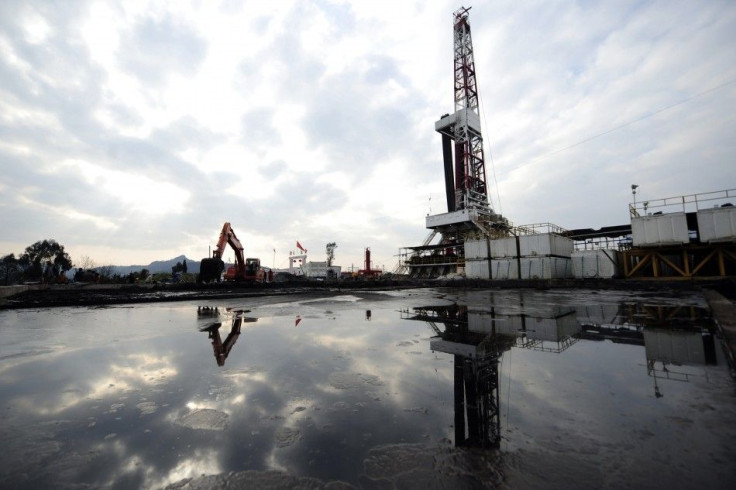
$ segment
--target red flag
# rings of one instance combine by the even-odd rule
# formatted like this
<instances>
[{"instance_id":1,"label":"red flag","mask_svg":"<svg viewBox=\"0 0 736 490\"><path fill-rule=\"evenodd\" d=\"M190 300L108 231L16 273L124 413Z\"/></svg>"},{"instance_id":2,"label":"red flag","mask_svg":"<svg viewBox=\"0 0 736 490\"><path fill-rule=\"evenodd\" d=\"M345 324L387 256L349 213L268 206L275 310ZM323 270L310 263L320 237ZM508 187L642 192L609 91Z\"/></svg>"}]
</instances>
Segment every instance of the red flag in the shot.
<instances>
[{"instance_id":1,"label":"red flag","mask_svg":"<svg viewBox=\"0 0 736 490\"><path fill-rule=\"evenodd\" d=\"M298 248L305 253L308 251L297 241L296 244L297 248Z\"/></svg>"},{"instance_id":2,"label":"red flag","mask_svg":"<svg viewBox=\"0 0 736 490\"><path fill-rule=\"evenodd\" d=\"M301 321L301 317L299 316L297 316L295 322L295 327L297 327Z\"/></svg>"}]
</instances>

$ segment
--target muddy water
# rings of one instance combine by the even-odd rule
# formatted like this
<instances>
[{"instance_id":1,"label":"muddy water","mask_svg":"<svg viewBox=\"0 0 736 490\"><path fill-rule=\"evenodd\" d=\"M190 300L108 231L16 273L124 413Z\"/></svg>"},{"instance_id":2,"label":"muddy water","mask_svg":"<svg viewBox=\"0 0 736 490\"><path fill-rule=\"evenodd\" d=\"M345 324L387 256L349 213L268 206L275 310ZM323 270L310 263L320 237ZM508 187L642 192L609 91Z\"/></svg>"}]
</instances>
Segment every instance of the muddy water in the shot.
<instances>
[{"instance_id":1,"label":"muddy water","mask_svg":"<svg viewBox=\"0 0 736 490\"><path fill-rule=\"evenodd\" d=\"M243 487L438 488L735 488L733 445L736 435L736 392L703 298L582 291L487 291L417 290L394 293L360 293L321 298L288 297L92 308L0 311L0 485L4 488L58 488L82 485L97 488L155 488L188 483L191 488Z\"/></svg>"}]
</instances>

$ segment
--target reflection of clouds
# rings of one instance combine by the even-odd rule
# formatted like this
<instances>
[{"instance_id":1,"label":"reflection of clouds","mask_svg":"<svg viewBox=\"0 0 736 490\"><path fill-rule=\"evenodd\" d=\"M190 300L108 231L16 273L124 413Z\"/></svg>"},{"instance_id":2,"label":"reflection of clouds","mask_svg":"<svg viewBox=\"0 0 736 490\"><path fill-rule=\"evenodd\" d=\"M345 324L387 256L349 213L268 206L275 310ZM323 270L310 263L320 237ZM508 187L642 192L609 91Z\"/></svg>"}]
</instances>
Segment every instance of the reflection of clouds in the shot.
<instances>
[{"instance_id":1,"label":"reflection of clouds","mask_svg":"<svg viewBox=\"0 0 736 490\"><path fill-rule=\"evenodd\" d=\"M21 367L25 364L29 364L40 361L41 359L46 360L52 359L54 355L69 350L65 345L53 345L35 349L25 350L19 350L16 352L8 354L8 351L14 347L10 346L4 346L4 354L0 359L0 376L7 378L9 372Z\"/></svg>"},{"instance_id":2,"label":"reflection of clouds","mask_svg":"<svg viewBox=\"0 0 736 490\"><path fill-rule=\"evenodd\" d=\"M437 439L449 436L452 422L452 356L434 356L429 348L430 328L419 322L398 323L399 315L390 303L381 308L371 305L373 318L370 324L364 321L363 311L353 309L336 322L324 318L313 328L284 348L302 363L301 369L310 375L301 387L302 392L309 393L314 405L299 413L287 413L278 422L277 431L302 430L293 447L279 447L277 432L266 459L269 468L298 473L306 469L306 461L295 455L313 445L333 457L346 458L346 454L359 455L362 450L358 447L342 446L348 441L361 441L358 445L394 441L398 438ZM409 341L410 347L398 345L401 341ZM289 402L280 413L289 412ZM419 351L422 355L413 355L408 351ZM270 376L277 376L277 372L269 371ZM308 335L308 343L301 340Z\"/></svg>"},{"instance_id":3,"label":"reflection of clouds","mask_svg":"<svg viewBox=\"0 0 736 490\"><path fill-rule=\"evenodd\" d=\"M192 478L207 474L217 474L222 472L221 465L219 459L219 452L211 449L207 450L196 449L193 455L181 461L167 474L165 478L150 487L159 488L186 478Z\"/></svg>"},{"instance_id":4,"label":"reflection of clouds","mask_svg":"<svg viewBox=\"0 0 736 490\"><path fill-rule=\"evenodd\" d=\"M81 388L78 380L65 386L58 387L59 391L49 390L32 395L14 397L13 402L14 406L38 415L47 416L60 414L90 400L101 400L113 396L131 392L138 389L165 384L178 374L178 370L174 366L171 358L148 354L136 353L125 356L125 362L110 364L107 372L99 372L97 377L88 381L88 389Z\"/></svg>"},{"instance_id":5,"label":"reflection of clouds","mask_svg":"<svg viewBox=\"0 0 736 490\"><path fill-rule=\"evenodd\" d=\"M127 336L139 333L144 342L115 343L120 337L98 336L80 343L85 347L67 351L68 358L54 356L53 362L38 362L30 366L38 375L55 369L59 383L31 391L23 406L29 424L52 412L32 411L39 406L60 412L80 404L75 413L68 411L62 416L78 424L69 431L81 448L98 451L99 474L94 486L119 477L153 488L196 476L252 466L287 470L303 475L311 458L325 460L358 457L364 449L348 445L356 440L361 444L392 442L398 437L414 441L419 430L436 437L451 420L434 408L429 415L407 412L402 409L429 406L427 384L437 382L435 367L417 364L430 357L425 326L409 324L396 328L398 314L392 309L371 307L374 321L365 323L363 309L316 304L307 312L316 317L294 329L291 316L266 318L247 325L224 370L214 367L206 336L199 332L191 306L137 308L109 313L126 317ZM207 421L183 419L189 426L175 423L187 413L206 410L227 414L229 429L221 432L200 431ZM342 382L357 381L354 387L338 389L330 381L331 372L347 373ZM397 343L412 340L411 350L423 350L427 357L411 355ZM171 329L167 327L183 313L190 315ZM11 400L13 407L25 394L20 388ZM249 447L247 456L237 459L244 446ZM94 315L90 329L97 326L99 315ZM161 339L147 337L153 329ZM152 449L154 439L164 451ZM52 399L39 404L35 398ZM192 328L181 329L186 320ZM88 436L96 442L84 443Z\"/></svg>"},{"instance_id":6,"label":"reflection of clouds","mask_svg":"<svg viewBox=\"0 0 736 490\"><path fill-rule=\"evenodd\" d=\"M124 359L124 363L111 363L108 373L94 381L87 397L94 399L109 396L116 392L125 392L146 387L166 384L179 373L170 357L143 353L128 354Z\"/></svg>"},{"instance_id":7,"label":"reflection of clouds","mask_svg":"<svg viewBox=\"0 0 736 490\"><path fill-rule=\"evenodd\" d=\"M126 474L135 475L142 472L143 480L138 487L143 488L163 488L186 479L198 478L202 475L223 473L223 469L221 464L219 451L212 449L195 449L191 455L181 460L164 474L151 465L147 465L145 461L136 455L129 457L121 467L119 473L113 475L111 480L103 487L108 488L114 488L116 483Z\"/></svg>"}]
</instances>

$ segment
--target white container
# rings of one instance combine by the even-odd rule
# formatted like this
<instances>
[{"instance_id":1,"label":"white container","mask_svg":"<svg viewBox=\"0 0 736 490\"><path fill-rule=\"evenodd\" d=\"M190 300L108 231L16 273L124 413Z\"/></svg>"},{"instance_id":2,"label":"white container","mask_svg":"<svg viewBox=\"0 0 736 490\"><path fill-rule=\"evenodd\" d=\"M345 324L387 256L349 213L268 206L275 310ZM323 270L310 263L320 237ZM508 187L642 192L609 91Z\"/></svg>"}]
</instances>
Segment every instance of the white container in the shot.
<instances>
[{"instance_id":1,"label":"white container","mask_svg":"<svg viewBox=\"0 0 736 490\"><path fill-rule=\"evenodd\" d=\"M470 209L464 209L457 211L426 216L425 220L426 228L430 229L439 228L452 225L458 225L468 223L479 220L480 214L477 209L472 208Z\"/></svg>"},{"instance_id":2,"label":"white container","mask_svg":"<svg viewBox=\"0 0 736 490\"><path fill-rule=\"evenodd\" d=\"M573 251L571 259L572 269L573 278L612 278L620 275L621 253L615 250L605 249L598 249L594 250L585 250Z\"/></svg>"},{"instance_id":3,"label":"white container","mask_svg":"<svg viewBox=\"0 0 736 490\"><path fill-rule=\"evenodd\" d=\"M517 256L516 237L506 237L490 240L490 250L492 259L503 258L512 258Z\"/></svg>"},{"instance_id":4,"label":"white container","mask_svg":"<svg viewBox=\"0 0 736 490\"><path fill-rule=\"evenodd\" d=\"M520 271L520 275L521 279L555 279L568 278L572 277L572 272L571 259L558 257L524 257L520 259L521 264Z\"/></svg>"},{"instance_id":5,"label":"white container","mask_svg":"<svg viewBox=\"0 0 736 490\"><path fill-rule=\"evenodd\" d=\"M468 126L476 131L480 134L481 130L480 121L480 117L471 109L461 109L453 114L442 117L441 119L435 122L435 131L440 132L451 130L454 125L465 125L466 121Z\"/></svg>"},{"instance_id":6,"label":"white container","mask_svg":"<svg viewBox=\"0 0 736 490\"><path fill-rule=\"evenodd\" d=\"M689 243L689 236L685 212L678 212L659 215L636 217L631 219L633 245L637 247L648 247L670 245L675 245Z\"/></svg>"},{"instance_id":7,"label":"white container","mask_svg":"<svg viewBox=\"0 0 736 490\"><path fill-rule=\"evenodd\" d=\"M468 311L468 328L470 332L479 333L494 333L494 325L496 333L501 333L507 330L508 319L506 316L498 315L492 315L487 312Z\"/></svg>"},{"instance_id":8,"label":"white container","mask_svg":"<svg viewBox=\"0 0 736 490\"><path fill-rule=\"evenodd\" d=\"M518 266L517 259L500 259L496 260L491 260L491 279L496 280L501 280L518 279Z\"/></svg>"},{"instance_id":9,"label":"white container","mask_svg":"<svg viewBox=\"0 0 736 490\"><path fill-rule=\"evenodd\" d=\"M600 326L605 325L618 324L617 320L619 316L619 304L601 304L599 305L589 305L576 307L576 319L580 324Z\"/></svg>"},{"instance_id":10,"label":"white container","mask_svg":"<svg viewBox=\"0 0 736 490\"><path fill-rule=\"evenodd\" d=\"M644 335L646 358L650 360L683 364L691 364L700 365L705 364L705 352L702 334L698 332L670 331L671 330L653 329L646 328L643 333Z\"/></svg>"},{"instance_id":11,"label":"white container","mask_svg":"<svg viewBox=\"0 0 736 490\"><path fill-rule=\"evenodd\" d=\"M490 279L491 277L488 260L465 260L465 274L466 278L471 279Z\"/></svg>"},{"instance_id":12,"label":"white container","mask_svg":"<svg viewBox=\"0 0 736 490\"><path fill-rule=\"evenodd\" d=\"M465 256L466 260L488 260L488 242L484 239L480 240L469 240L465 241L464 246Z\"/></svg>"},{"instance_id":13,"label":"white container","mask_svg":"<svg viewBox=\"0 0 736 490\"><path fill-rule=\"evenodd\" d=\"M736 207L729 206L709 209L702 209L697 212L697 217L700 241L703 243L736 242Z\"/></svg>"},{"instance_id":14,"label":"white container","mask_svg":"<svg viewBox=\"0 0 736 490\"><path fill-rule=\"evenodd\" d=\"M519 336L525 334L527 338L533 340L559 342L579 333L581 327L576 320L575 315L570 314L559 317L548 318L544 317L522 316L517 315L508 317L508 321L504 322L498 322L496 325L496 332L502 334Z\"/></svg>"},{"instance_id":15,"label":"white container","mask_svg":"<svg viewBox=\"0 0 736 490\"><path fill-rule=\"evenodd\" d=\"M571 239L552 233L544 233L546 234L526 235L519 236L520 253L520 257L550 256L570 257L574 247L574 243Z\"/></svg>"},{"instance_id":16,"label":"white container","mask_svg":"<svg viewBox=\"0 0 736 490\"><path fill-rule=\"evenodd\" d=\"M433 351L462 356L468 358L473 359L479 357L483 353L478 351L478 346L449 341L438 338L434 338L430 340L430 349Z\"/></svg>"}]
</instances>

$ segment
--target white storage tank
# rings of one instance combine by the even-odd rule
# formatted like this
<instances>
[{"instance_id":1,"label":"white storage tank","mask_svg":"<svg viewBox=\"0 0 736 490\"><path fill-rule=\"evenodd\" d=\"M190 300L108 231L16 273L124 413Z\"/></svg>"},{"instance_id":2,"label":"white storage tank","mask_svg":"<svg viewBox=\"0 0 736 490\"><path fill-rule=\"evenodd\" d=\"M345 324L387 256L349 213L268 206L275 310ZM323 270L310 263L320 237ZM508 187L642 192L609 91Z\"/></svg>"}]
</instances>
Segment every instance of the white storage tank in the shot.
<instances>
[{"instance_id":1,"label":"white storage tank","mask_svg":"<svg viewBox=\"0 0 736 490\"><path fill-rule=\"evenodd\" d=\"M465 272L466 278L471 279L490 279L491 277L488 260L465 260Z\"/></svg>"},{"instance_id":2,"label":"white storage tank","mask_svg":"<svg viewBox=\"0 0 736 490\"><path fill-rule=\"evenodd\" d=\"M574 278L612 278L620 275L621 259L621 253L616 250L604 249L597 249L595 250L582 250L574 251L571 258L572 270L572 274Z\"/></svg>"},{"instance_id":3,"label":"white storage tank","mask_svg":"<svg viewBox=\"0 0 736 490\"><path fill-rule=\"evenodd\" d=\"M496 280L502 280L517 279L519 278L518 271L518 263L517 259L495 259L491 261L491 279Z\"/></svg>"},{"instance_id":4,"label":"white storage tank","mask_svg":"<svg viewBox=\"0 0 736 490\"><path fill-rule=\"evenodd\" d=\"M639 247L646 247L683 244L689 243L689 236L686 216L684 212L635 217L631 219L633 245Z\"/></svg>"},{"instance_id":5,"label":"white storage tank","mask_svg":"<svg viewBox=\"0 0 736 490\"><path fill-rule=\"evenodd\" d=\"M526 235L519 236L520 257L548 256L570 257L574 247L574 243L571 239L552 233L544 233L546 234Z\"/></svg>"},{"instance_id":6,"label":"white storage tank","mask_svg":"<svg viewBox=\"0 0 736 490\"><path fill-rule=\"evenodd\" d=\"M521 264L520 271L521 279L555 279L568 278L572 277L572 272L571 259L558 257L524 257L520 259Z\"/></svg>"},{"instance_id":7,"label":"white storage tank","mask_svg":"<svg viewBox=\"0 0 736 490\"><path fill-rule=\"evenodd\" d=\"M709 209L702 209L697 211L697 217L699 232L699 238L702 243L736 242L736 207L729 206Z\"/></svg>"},{"instance_id":8,"label":"white storage tank","mask_svg":"<svg viewBox=\"0 0 736 490\"><path fill-rule=\"evenodd\" d=\"M483 260L488 259L488 242L484 239L478 240L465 240L464 245L465 256L466 260Z\"/></svg>"}]
</instances>

